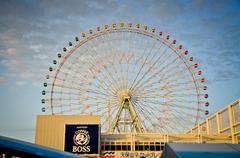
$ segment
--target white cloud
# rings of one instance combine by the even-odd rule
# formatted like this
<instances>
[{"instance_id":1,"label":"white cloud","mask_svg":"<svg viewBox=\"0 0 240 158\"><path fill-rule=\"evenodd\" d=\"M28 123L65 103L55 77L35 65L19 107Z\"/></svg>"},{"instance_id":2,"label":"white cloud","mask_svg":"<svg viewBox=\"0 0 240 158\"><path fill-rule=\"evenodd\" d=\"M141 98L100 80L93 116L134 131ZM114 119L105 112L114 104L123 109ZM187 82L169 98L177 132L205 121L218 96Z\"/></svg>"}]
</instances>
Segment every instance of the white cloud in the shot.
<instances>
[{"instance_id":1,"label":"white cloud","mask_svg":"<svg viewBox=\"0 0 240 158\"><path fill-rule=\"evenodd\" d=\"M2 64L6 67L11 70L18 70L22 68L23 68L23 64L18 60L12 59L10 60L2 60L1 63Z\"/></svg>"},{"instance_id":2,"label":"white cloud","mask_svg":"<svg viewBox=\"0 0 240 158\"><path fill-rule=\"evenodd\" d=\"M7 77L5 76L0 76L0 84L5 83L7 81Z\"/></svg>"},{"instance_id":3,"label":"white cloud","mask_svg":"<svg viewBox=\"0 0 240 158\"><path fill-rule=\"evenodd\" d=\"M33 56L34 59L38 59L43 60L48 58L49 57L45 54L38 54Z\"/></svg>"},{"instance_id":4,"label":"white cloud","mask_svg":"<svg viewBox=\"0 0 240 158\"><path fill-rule=\"evenodd\" d=\"M6 57L10 57L18 55L17 54L17 49L15 48L10 48L12 47L8 48L5 50L1 50L0 52L0 56Z\"/></svg>"},{"instance_id":5,"label":"white cloud","mask_svg":"<svg viewBox=\"0 0 240 158\"><path fill-rule=\"evenodd\" d=\"M12 73L7 73L9 74L0 74L0 84L4 84L15 79L16 79L17 75L16 77L16 74Z\"/></svg>"},{"instance_id":6,"label":"white cloud","mask_svg":"<svg viewBox=\"0 0 240 158\"><path fill-rule=\"evenodd\" d=\"M17 42L15 34L13 30L8 30L8 31L1 33L0 40L1 38L1 42L2 40L5 44L10 45L16 44Z\"/></svg>"},{"instance_id":7,"label":"white cloud","mask_svg":"<svg viewBox=\"0 0 240 158\"><path fill-rule=\"evenodd\" d=\"M24 81L16 81L16 85L18 86L22 86L25 85L26 82Z\"/></svg>"},{"instance_id":8,"label":"white cloud","mask_svg":"<svg viewBox=\"0 0 240 158\"><path fill-rule=\"evenodd\" d=\"M6 54L9 55L16 55L17 51L17 49L15 48L9 48L6 50Z\"/></svg>"},{"instance_id":9,"label":"white cloud","mask_svg":"<svg viewBox=\"0 0 240 158\"><path fill-rule=\"evenodd\" d=\"M38 45L30 45L29 48L33 50L35 52L39 53L41 51L42 45L40 44L36 44Z\"/></svg>"}]
</instances>

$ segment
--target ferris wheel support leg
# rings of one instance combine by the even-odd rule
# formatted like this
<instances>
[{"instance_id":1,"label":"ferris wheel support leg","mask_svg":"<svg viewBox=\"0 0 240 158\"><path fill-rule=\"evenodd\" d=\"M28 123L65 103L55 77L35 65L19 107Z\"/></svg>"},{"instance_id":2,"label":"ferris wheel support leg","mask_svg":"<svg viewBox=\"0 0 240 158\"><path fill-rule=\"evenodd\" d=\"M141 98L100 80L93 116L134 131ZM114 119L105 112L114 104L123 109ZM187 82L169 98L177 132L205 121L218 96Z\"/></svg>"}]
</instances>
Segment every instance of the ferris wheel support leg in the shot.
<instances>
[{"instance_id":1,"label":"ferris wheel support leg","mask_svg":"<svg viewBox=\"0 0 240 158\"><path fill-rule=\"evenodd\" d=\"M111 125L111 129L110 129L112 133L116 130L114 129L117 128L119 133L121 132L120 123L120 119L121 119L120 117L123 111L123 109L125 109L129 112L132 125L131 123L130 127L134 127L137 133L144 133L144 129L140 122L139 118L132 104L131 103L130 98L124 98L122 103L118 110L116 117ZM131 128L130 130L132 131L133 129ZM125 121L124 123L126 123ZM124 132L126 132L125 130Z\"/></svg>"},{"instance_id":2,"label":"ferris wheel support leg","mask_svg":"<svg viewBox=\"0 0 240 158\"><path fill-rule=\"evenodd\" d=\"M144 129L142 125L136 112L132 104L131 105L131 101L129 101L129 106L128 104L130 114L131 116L132 121L135 127L137 132L140 133L144 133Z\"/></svg>"},{"instance_id":3,"label":"ferris wheel support leg","mask_svg":"<svg viewBox=\"0 0 240 158\"><path fill-rule=\"evenodd\" d=\"M117 127L117 128L119 132L118 124L119 126L120 116L123 110L124 104L125 103L123 103L118 110L116 117L113 121L112 125L111 123L111 129L110 127L111 133L113 133L116 127Z\"/></svg>"}]
</instances>

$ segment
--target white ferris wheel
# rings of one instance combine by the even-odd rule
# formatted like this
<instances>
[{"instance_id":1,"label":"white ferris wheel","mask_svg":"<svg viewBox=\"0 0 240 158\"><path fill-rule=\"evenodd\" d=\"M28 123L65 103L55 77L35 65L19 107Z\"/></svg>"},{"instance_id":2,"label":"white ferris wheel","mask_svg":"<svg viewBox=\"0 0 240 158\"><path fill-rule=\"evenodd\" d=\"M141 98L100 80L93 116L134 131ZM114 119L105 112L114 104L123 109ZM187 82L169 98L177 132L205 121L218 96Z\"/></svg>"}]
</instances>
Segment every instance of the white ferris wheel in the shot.
<instances>
[{"instance_id":1,"label":"white ferris wheel","mask_svg":"<svg viewBox=\"0 0 240 158\"><path fill-rule=\"evenodd\" d=\"M149 29L146 25L143 26L139 24L134 25L130 23L127 24L121 23L119 24L106 25L94 29L90 29L88 33L82 33L80 37L76 37L74 41L57 54L57 59L53 60L53 65L49 68L49 72L44 83L43 97L42 101L43 105L42 111L47 112L53 115L100 115L102 124L101 127L102 132L119 133L125 133L129 132L138 133L180 133L185 132L190 129L203 118L204 114L209 114L206 108L209 104L206 99L208 96L204 78L202 76L202 71L187 50L175 40L154 28Z\"/></svg>"}]
</instances>

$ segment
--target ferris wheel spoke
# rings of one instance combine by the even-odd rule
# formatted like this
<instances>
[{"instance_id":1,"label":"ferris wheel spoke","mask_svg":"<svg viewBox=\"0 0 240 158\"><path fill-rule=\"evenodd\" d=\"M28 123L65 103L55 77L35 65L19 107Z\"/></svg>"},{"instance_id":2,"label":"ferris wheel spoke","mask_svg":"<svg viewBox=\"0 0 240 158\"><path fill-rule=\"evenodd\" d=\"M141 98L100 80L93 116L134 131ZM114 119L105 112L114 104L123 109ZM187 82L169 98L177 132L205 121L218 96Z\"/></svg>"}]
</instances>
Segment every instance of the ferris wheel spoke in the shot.
<instances>
[{"instance_id":1,"label":"ferris wheel spoke","mask_svg":"<svg viewBox=\"0 0 240 158\"><path fill-rule=\"evenodd\" d=\"M162 112L161 114L157 119L162 122L162 127L165 132L170 133L170 131L174 131L176 128L176 126L169 123L171 122L169 118L171 116L169 114L165 114L165 112Z\"/></svg>"},{"instance_id":2,"label":"ferris wheel spoke","mask_svg":"<svg viewBox=\"0 0 240 158\"><path fill-rule=\"evenodd\" d=\"M75 90L80 91L83 90L77 87L70 86L59 84L54 84L55 87L63 88L71 90ZM51 92L53 92L52 90ZM50 84L49 83L49 85L50 85Z\"/></svg>"},{"instance_id":3,"label":"ferris wheel spoke","mask_svg":"<svg viewBox=\"0 0 240 158\"><path fill-rule=\"evenodd\" d=\"M126 53L127 51L125 58L126 56L126 75L125 88L128 89L128 78L129 64L129 60L131 59L130 52L130 40L131 42L130 38L130 34L128 31L127 39L127 43L128 47L127 45L127 49Z\"/></svg>"},{"instance_id":4,"label":"ferris wheel spoke","mask_svg":"<svg viewBox=\"0 0 240 158\"><path fill-rule=\"evenodd\" d=\"M147 70L138 81L133 87L134 90L138 84L142 82L141 81L145 78L146 75L150 73L154 66L157 64L164 54L168 52L169 47L167 47L162 54L158 57L157 58L155 61L152 65L149 64L149 68ZM157 50L155 54L152 58L153 59L148 63L152 63L152 60L155 58L157 57L155 56L156 54L157 56L158 51ZM161 42L160 49L162 45L162 44Z\"/></svg>"},{"instance_id":5,"label":"ferris wheel spoke","mask_svg":"<svg viewBox=\"0 0 240 158\"><path fill-rule=\"evenodd\" d=\"M171 122L169 122L168 127L172 128L171 129L171 133L174 131L178 132L176 133L181 133L185 131L186 131L186 126L184 126L182 122L183 122L181 118L180 120L179 117L175 116L172 112L171 114Z\"/></svg>"},{"instance_id":6,"label":"ferris wheel spoke","mask_svg":"<svg viewBox=\"0 0 240 158\"><path fill-rule=\"evenodd\" d=\"M162 109L159 107L160 106L149 102L141 101L140 100L138 105L142 107L143 110L146 109L148 113L149 116L155 116L151 119L157 119L158 118L158 114L155 113L160 112L156 110L158 109ZM152 105L151 106L151 107L148 106ZM144 105L144 109L143 107Z\"/></svg>"},{"instance_id":7,"label":"ferris wheel spoke","mask_svg":"<svg viewBox=\"0 0 240 158\"><path fill-rule=\"evenodd\" d=\"M161 70L161 68L156 71L152 73L153 74L149 76L146 81L141 84L137 87L135 88L138 89L142 87L147 87L152 84L152 81L150 80L156 79L159 73L160 74L161 74L161 73L165 68L164 66ZM167 57L164 59L162 60L164 61L168 60L166 59L168 58L174 53L170 54L169 53L168 57ZM158 76L163 76L167 74L163 73L163 75L160 75ZM178 59L178 58L179 57L175 58Z\"/></svg>"},{"instance_id":8,"label":"ferris wheel spoke","mask_svg":"<svg viewBox=\"0 0 240 158\"><path fill-rule=\"evenodd\" d=\"M192 84L192 80L186 81L183 82L182 80L183 80L188 77L190 76L188 75L181 75L176 79L169 80L167 79L159 79L156 81L154 81L150 83L144 85L144 86L137 88L140 90L141 87L141 90L148 89L153 89L151 88L157 85L161 86L162 91L164 89L166 89L166 87L170 86L174 84L178 84L178 86L182 85L182 86L190 84ZM182 81L182 84L181 82L177 82L177 81ZM165 83L164 84L164 85L161 84ZM170 84L171 82L171 85Z\"/></svg>"},{"instance_id":9,"label":"ferris wheel spoke","mask_svg":"<svg viewBox=\"0 0 240 158\"><path fill-rule=\"evenodd\" d=\"M143 108L143 106L148 106L143 102L139 102L139 104L137 103L135 103L136 105L140 107L140 108L143 113L147 113L144 120L149 119L147 120L151 122L152 127L159 128L157 127L156 127L154 122L151 121L150 120L156 119L157 118L154 112L151 112L147 109L149 108ZM149 116L152 116L152 118L149 118Z\"/></svg>"},{"instance_id":10,"label":"ferris wheel spoke","mask_svg":"<svg viewBox=\"0 0 240 158\"><path fill-rule=\"evenodd\" d=\"M132 49L131 53L134 52L138 51L137 50L137 43L140 39L141 41L140 45L144 45L145 46L146 45L146 41L142 40L143 39L141 35L139 40L139 38L136 37L138 37L137 34L134 34L134 37ZM134 64L133 68L134 66L134 70L136 70L138 65L136 64L138 63ZM129 82L128 89L130 89L131 79Z\"/></svg>"},{"instance_id":11,"label":"ferris wheel spoke","mask_svg":"<svg viewBox=\"0 0 240 158\"><path fill-rule=\"evenodd\" d=\"M170 97L181 97L179 98L187 96L190 97L196 96L196 93L187 93L175 94L171 94L171 93L167 95ZM201 95L200 93L199 95Z\"/></svg>"},{"instance_id":12,"label":"ferris wheel spoke","mask_svg":"<svg viewBox=\"0 0 240 158\"><path fill-rule=\"evenodd\" d=\"M67 101L65 100L73 101L71 100L75 101L73 100L79 100L79 98L69 97L65 98L52 98L53 101Z\"/></svg>"},{"instance_id":13,"label":"ferris wheel spoke","mask_svg":"<svg viewBox=\"0 0 240 158\"><path fill-rule=\"evenodd\" d=\"M100 84L100 86L105 85L106 87L110 87L109 86L105 81L106 80L103 80L99 81L97 77L95 79L97 80L101 83L103 84ZM91 66L96 67L94 65ZM87 50L89 51L88 48ZM94 58L93 55L92 57ZM96 63L96 60L95 61ZM105 70L106 70L106 69L105 68ZM102 88L103 88L103 87L102 86ZM104 87L104 89L105 89L105 88Z\"/></svg>"},{"instance_id":14,"label":"ferris wheel spoke","mask_svg":"<svg viewBox=\"0 0 240 158\"><path fill-rule=\"evenodd\" d=\"M162 68L161 69L161 65L159 66L159 70L158 68L155 72L151 73L153 74L149 76L145 82L136 87L136 89L137 89L141 88L145 83L145 86L144 87L150 86L148 85L152 83L153 82L149 82L153 79L157 77L155 76L159 76L157 75L160 74L160 73L165 75L166 74L162 72L164 71L163 70L167 68L168 66L177 61L178 58L179 60L179 56L178 55L175 59L168 64ZM179 66L183 63L181 63L179 64L174 68L180 67ZM170 71L172 70L170 70L165 73L167 73ZM166 61L165 59L164 61Z\"/></svg>"},{"instance_id":15,"label":"ferris wheel spoke","mask_svg":"<svg viewBox=\"0 0 240 158\"><path fill-rule=\"evenodd\" d=\"M169 80L168 82L163 84L161 88L164 89L170 89L168 88L173 89L178 89L186 87L187 89L191 87L193 87L194 83L193 85L193 82L187 80L181 81L183 80Z\"/></svg>"},{"instance_id":16,"label":"ferris wheel spoke","mask_svg":"<svg viewBox=\"0 0 240 158\"><path fill-rule=\"evenodd\" d=\"M109 87L109 85L107 85L107 83L103 80L100 81L99 80L96 76L95 78L96 74L96 72L99 73L99 68L94 68L94 72L95 71L94 73L91 69L90 71L94 79L97 80L103 84L100 85L101 88L106 89L106 87ZM93 64L91 64L91 67L95 67L95 65ZM89 61L88 63L93 63ZM93 58L92 54L91 57L92 58ZM96 58L95 61L96 63ZM80 71L79 73L81 74Z\"/></svg>"},{"instance_id":17,"label":"ferris wheel spoke","mask_svg":"<svg viewBox=\"0 0 240 158\"><path fill-rule=\"evenodd\" d=\"M179 126L177 127L180 127L184 130L182 131L186 131L190 128L184 124L182 123L184 122L185 124L185 120L181 117L180 118L178 117L173 113L170 114L172 115L176 118L178 119L175 119L177 120L173 119L174 121L172 122L176 123L174 124ZM178 120L180 119L184 121L177 121Z\"/></svg>"},{"instance_id":18,"label":"ferris wheel spoke","mask_svg":"<svg viewBox=\"0 0 240 158\"><path fill-rule=\"evenodd\" d=\"M192 89L185 88L181 88L183 89L177 89L169 90L169 94L173 95L177 95L178 97L178 95L182 96L181 93L185 91L186 92L190 94L188 95L195 94L195 93L193 92L197 90L190 88ZM175 90L180 90L178 91Z\"/></svg>"},{"instance_id":19,"label":"ferris wheel spoke","mask_svg":"<svg viewBox=\"0 0 240 158\"><path fill-rule=\"evenodd\" d=\"M183 72L186 72L188 69L187 68L185 69L177 71L174 75L174 73L165 77L164 75L165 78L161 79L164 80L166 79L167 80L171 78L176 76L177 75L182 75L180 74L185 75L181 77L185 77L188 75ZM181 79L181 78L180 77L180 79Z\"/></svg>"},{"instance_id":20,"label":"ferris wheel spoke","mask_svg":"<svg viewBox=\"0 0 240 158\"><path fill-rule=\"evenodd\" d=\"M163 88L171 87L176 86L176 89L180 87L189 86L193 85L193 81L194 82L196 81L188 80L182 80L180 79L185 79L186 77L186 75L183 76L178 79L168 80L168 81L164 86L163 84Z\"/></svg>"},{"instance_id":21,"label":"ferris wheel spoke","mask_svg":"<svg viewBox=\"0 0 240 158\"><path fill-rule=\"evenodd\" d=\"M189 103L190 104L197 103L199 102L194 99L190 99L188 100L181 98L178 99L176 98L173 99L169 98L169 102L171 102L175 103L173 102L178 103ZM204 103L202 100L201 103Z\"/></svg>"},{"instance_id":22,"label":"ferris wheel spoke","mask_svg":"<svg viewBox=\"0 0 240 158\"><path fill-rule=\"evenodd\" d=\"M110 71L107 71L107 74L111 77L108 77L112 79L114 84L118 86L115 87L120 87L119 83L116 81L118 81L117 76L118 76L117 71L114 64L113 63L114 63L114 59L115 53L114 53L112 59L113 57L112 61L113 59L112 63L114 66L112 67L114 67L114 71L115 75L112 74ZM112 47L110 47L112 52L114 52L113 48L112 40L109 41L111 42L109 42L111 46ZM100 37L102 38L104 42L104 46L107 45L107 44L103 36ZM109 48L108 50L105 46L105 49L108 53ZM108 34L109 39L110 37L110 35ZM114 76L115 76L115 78L113 77Z\"/></svg>"},{"instance_id":23,"label":"ferris wheel spoke","mask_svg":"<svg viewBox=\"0 0 240 158\"><path fill-rule=\"evenodd\" d=\"M129 78L128 79L129 64L130 60L132 59L134 55L131 51L131 43L133 46L133 51L136 47L136 43L137 43L136 39L136 35L134 35L133 45L131 40L130 37L130 33L128 33L127 37L127 41L126 41L128 46L127 50L124 54L124 58L123 59L125 60L125 64L123 60L120 64L121 64L121 71L123 83L125 89L128 89L129 83L128 84ZM122 37L123 41L125 41L124 39L124 35L122 32ZM126 64L125 71L123 69L124 66L122 65ZM122 47L124 50L124 46L122 43Z\"/></svg>"},{"instance_id":24,"label":"ferris wheel spoke","mask_svg":"<svg viewBox=\"0 0 240 158\"><path fill-rule=\"evenodd\" d=\"M120 61L119 57L120 59L121 57L121 53L119 53L118 40L118 35L119 34L115 33L115 38L114 36L115 42L115 46L112 46L112 51L114 54L114 56L112 56L117 58L117 62L116 63ZM118 72L117 69L117 64L114 64L112 68L113 68L115 75L112 75L116 77L116 80L114 81L119 81L116 83L118 83L117 85L118 89L122 89L123 87L121 86L123 86L121 82L123 82L120 80L122 80L120 76L117 72ZM113 63L115 59L113 57ZM109 37L112 35L108 34Z\"/></svg>"},{"instance_id":25,"label":"ferris wheel spoke","mask_svg":"<svg viewBox=\"0 0 240 158\"><path fill-rule=\"evenodd\" d=\"M101 112L103 114L107 113L106 107L99 107L101 108L97 108L91 111L93 113L100 113ZM104 103L102 102L96 102L99 103Z\"/></svg>"},{"instance_id":26,"label":"ferris wheel spoke","mask_svg":"<svg viewBox=\"0 0 240 158\"><path fill-rule=\"evenodd\" d=\"M154 94L152 95L148 95L150 94L144 95L149 98L151 97L153 98L157 97L161 97L167 94L168 96L168 94L175 95L182 94L184 91L184 93L187 92L190 94L191 94L196 91L195 90L194 88L196 87L185 87L187 88L181 87L177 87L179 88L165 88L165 90L161 89L162 91L161 90L161 95ZM150 93L155 91L160 89L158 88L151 88L153 89L149 89L141 92L147 93Z\"/></svg>"},{"instance_id":27,"label":"ferris wheel spoke","mask_svg":"<svg viewBox=\"0 0 240 158\"><path fill-rule=\"evenodd\" d=\"M75 90L79 91L79 94L83 94L87 92L95 94L103 95L106 96L106 93L98 90L94 90L89 88L84 89L73 87L75 86L71 86L61 85L55 84L54 86L62 88L70 89L71 90Z\"/></svg>"},{"instance_id":28,"label":"ferris wheel spoke","mask_svg":"<svg viewBox=\"0 0 240 158\"><path fill-rule=\"evenodd\" d=\"M122 34L121 38L119 38L117 32L116 35L116 44L117 42L116 47L116 52L118 52L117 55L118 53L117 61L118 59L118 64L120 69L119 80L121 86L121 90L122 89L126 88L123 86L125 86L124 83L123 66L123 50L122 52L123 48L123 44L122 44L119 42L122 41L122 43L123 43L124 35L123 37L123 32L120 34ZM119 46L120 45L122 46Z\"/></svg>"},{"instance_id":29,"label":"ferris wheel spoke","mask_svg":"<svg viewBox=\"0 0 240 158\"><path fill-rule=\"evenodd\" d=\"M114 93L116 91L114 86L106 85L103 86L105 87L101 86L100 87L101 83L104 83L100 81L102 80L98 80L98 82L91 84L97 88L104 90L107 95L111 95L108 93Z\"/></svg>"},{"instance_id":30,"label":"ferris wheel spoke","mask_svg":"<svg viewBox=\"0 0 240 158\"><path fill-rule=\"evenodd\" d=\"M65 93L66 92L62 92L63 88L70 90L73 90L78 91L78 95L79 95L86 92L83 88L78 88L71 86L65 86L61 84L62 85L56 84L55 85L55 86L61 88L60 95L61 93ZM67 93L73 93L71 91ZM52 94L54 91L51 91Z\"/></svg>"},{"instance_id":31,"label":"ferris wheel spoke","mask_svg":"<svg viewBox=\"0 0 240 158\"><path fill-rule=\"evenodd\" d=\"M123 63L122 58L123 58L122 56L119 60L119 63L118 63L120 67L121 79L121 83L122 81L121 86L122 84L122 89L124 89L126 87L124 81L125 81L123 71Z\"/></svg>"},{"instance_id":32,"label":"ferris wheel spoke","mask_svg":"<svg viewBox=\"0 0 240 158\"><path fill-rule=\"evenodd\" d=\"M191 71L192 67L191 66L187 68L181 69L177 71L176 71L175 75L174 73L167 75L165 76L167 77L163 76L163 79L168 79L174 77L174 76L182 73L183 75L184 73L182 72L190 73L188 72L186 71L190 71L191 74L192 73L192 69ZM186 75L182 77L184 77L188 74L184 74ZM193 80L194 80L194 79L193 78Z\"/></svg>"},{"instance_id":33,"label":"ferris wheel spoke","mask_svg":"<svg viewBox=\"0 0 240 158\"><path fill-rule=\"evenodd\" d=\"M139 106L138 110L136 111L137 115L142 117L144 118L140 118L141 120L142 126L145 128L143 129L147 129L146 121L145 120L151 121L149 120L151 120L149 116L150 115L147 115L143 110L145 109L141 109L143 108L138 104L133 102L132 103L135 107L138 106Z\"/></svg>"},{"instance_id":34,"label":"ferris wheel spoke","mask_svg":"<svg viewBox=\"0 0 240 158\"><path fill-rule=\"evenodd\" d=\"M160 79L157 81L152 83L152 85L150 85L147 87L143 87L143 89L148 89L153 87L154 85L158 84L162 83L161 84L165 82L164 86L163 84L161 88L164 89L165 89L170 86L173 86L178 84L178 86L182 86L184 85L186 86L191 85L196 81L188 80L184 80L190 76L183 74L182 76L178 76L178 78L170 80L166 79L165 80L161 79Z\"/></svg>"},{"instance_id":35,"label":"ferris wheel spoke","mask_svg":"<svg viewBox=\"0 0 240 158\"><path fill-rule=\"evenodd\" d=\"M146 49L149 42L150 41L143 40L143 36L141 34L138 38L137 34L134 34L134 38L133 42L132 46L133 45L131 53L133 52L137 52L138 50L137 45L142 46L142 48L143 49L139 50L139 55L137 56L138 55L133 56L133 69L135 72L135 73L133 73L134 75L136 72L137 68L138 69L142 69L138 67L142 67L141 66L146 64L143 63L145 63L147 59L150 54L144 59L144 55L146 55L140 52L145 51L145 49ZM129 84L128 89L131 89L131 85L134 81L134 79L132 76L130 80L129 79ZM139 62L139 66L138 64Z\"/></svg>"},{"instance_id":36,"label":"ferris wheel spoke","mask_svg":"<svg viewBox=\"0 0 240 158\"><path fill-rule=\"evenodd\" d=\"M116 87L112 86L115 85L112 83L117 83L114 81L117 81L113 78L111 77L114 75L110 74L112 73L107 70L108 69L103 66L104 70L106 70L107 71L106 75L105 73L102 73L102 75L105 81L106 80L108 83L109 81L108 87L112 87L111 88L112 91L116 91L117 90ZM100 42L99 44L98 40L95 41L98 43L98 48L100 48Z\"/></svg>"},{"instance_id":37,"label":"ferris wheel spoke","mask_svg":"<svg viewBox=\"0 0 240 158\"><path fill-rule=\"evenodd\" d=\"M169 76L173 75L169 73L173 73L174 74L177 72L175 71L183 67L184 62L179 62L178 64L173 67L168 66L170 67L166 67L169 65L165 65L167 66L165 67L156 73L161 73L162 74L161 77L167 76L169 74L171 75ZM178 73L182 73L180 72L182 71L178 72ZM189 68L185 69L186 70Z\"/></svg>"},{"instance_id":38,"label":"ferris wheel spoke","mask_svg":"<svg viewBox=\"0 0 240 158\"><path fill-rule=\"evenodd\" d=\"M80 87L78 88L82 87L81 88L87 87L85 86L91 83L88 83L80 84L76 82L78 80L73 80L71 81L57 77L56 80L57 80L55 84L57 85L58 84L63 83L67 84L68 83L73 86L74 85L76 87Z\"/></svg>"},{"instance_id":39,"label":"ferris wheel spoke","mask_svg":"<svg viewBox=\"0 0 240 158\"><path fill-rule=\"evenodd\" d=\"M154 86L159 82L154 83L151 85L147 87L143 87L141 90L141 92L147 92L155 90L160 90L164 92L164 91L169 92L171 92L171 90L174 91L172 90L185 91L183 90L190 91L192 88L192 90L195 89L190 87L193 87L192 82L189 81L189 82L176 83L179 84L175 87L174 85L177 85L175 84L173 85L167 84L171 82L169 82L159 87Z\"/></svg>"},{"instance_id":40,"label":"ferris wheel spoke","mask_svg":"<svg viewBox=\"0 0 240 158\"><path fill-rule=\"evenodd\" d=\"M77 103L68 103L66 104L55 104L54 107L57 108L71 108L73 106L79 106L79 104ZM84 107L86 106L81 106L85 108L84 109L88 106Z\"/></svg>"},{"instance_id":41,"label":"ferris wheel spoke","mask_svg":"<svg viewBox=\"0 0 240 158\"><path fill-rule=\"evenodd\" d=\"M81 76L80 74L80 76L72 75L74 74L78 74L79 75L78 73L78 71L74 71L70 69L72 68L68 67L66 67L60 71L59 72L65 75L65 78L55 77L56 78L63 80L65 83L66 81L66 77L70 76L71 77L74 79L77 78L83 79L83 81L87 81L87 80L83 78L87 76Z\"/></svg>"},{"instance_id":42,"label":"ferris wheel spoke","mask_svg":"<svg viewBox=\"0 0 240 158\"><path fill-rule=\"evenodd\" d=\"M158 129L159 131L164 130L169 131L168 127L169 128L170 128L174 129L170 126L168 126L170 125L166 123L164 126L160 126L159 124ZM158 119L159 121L159 117L156 116L156 115L154 115L157 121ZM152 116L152 114L149 114L149 116ZM145 104L146 108L148 105ZM151 108L150 110L152 110ZM150 112L149 111L149 113L150 113ZM165 119L166 121L166 118ZM167 125L167 126L166 127L166 125ZM155 127L155 126L154 125L154 127Z\"/></svg>"},{"instance_id":43,"label":"ferris wheel spoke","mask_svg":"<svg viewBox=\"0 0 240 158\"><path fill-rule=\"evenodd\" d=\"M191 121L194 117L189 116L189 113L183 112L182 110L178 110L178 111L175 109L171 110L174 112L175 112L176 116L175 114L176 118L184 120L184 122L191 124L189 125L195 124L193 123L195 122Z\"/></svg>"},{"instance_id":44,"label":"ferris wheel spoke","mask_svg":"<svg viewBox=\"0 0 240 158\"><path fill-rule=\"evenodd\" d=\"M181 59L184 57L183 54L178 55L172 59L170 60L171 55L175 54L175 52L172 52L172 54L168 56L169 60L170 61L161 62L158 66L161 68L160 71L156 71L159 73L163 72L162 73L164 74L167 73L172 70L174 70L183 64L184 64L184 60L186 59ZM162 64L167 64L165 65Z\"/></svg>"},{"instance_id":45,"label":"ferris wheel spoke","mask_svg":"<svg viewBox=\"0 0 240 158\"><path fill-rule=\"evenodd\" d=\"M140 68L137 72L136 78L135 76L134 79L130 86L130 90L132 90L134 85L137 80L138 77L142 71L144 66L146 65L147 61L150 56L152 52L152 48L157 44L157 41L155 41L152 45L150 49L150 51L148 51L148 53L143 63ZM143 52L147 52L147 49L146 51L147 47L146 49L145 47Z\"/></svg>"},{"instance_id":46,"label":"ferris wheel spoke","mask_svg":"<svg viewBox=\"0 0 240 158\"><path fill-rule=\"evenodd\" d=\"M109 118L111 122L112 119L111 119L111 116L116 117L116 114L118 109L117 107L111 108L111 116L109 116L107 115L108 111L103 112L103 114L105 114L107 116L103 117L104 118L104 121L105 123L103 123L105 126L108 126L108 128L110 128L109 125L106 124ZM109 130L109 129L107 129L107 127L105 127L106 129L105 130ZM112 110L113 109L113 110ZM109 117L110 117L110 118Z\"/></svg>"},{"instance_id":47,"label":"ferris wheel spoke","mask_svg":"<svg viewBox=\"0 0 240 158\"><path fill-rule=\"evenodd\" d=\"M191 120L195 117L185 117L190 115L182 111L178 111L173 109L175 112L176 113L178 114L178 119L182 119L183 121L181 122L184 122L188 125L186 130L188 130L190 128L189 125L191 126L191 125L195 124L195 121ZM184 114L187 114L185 116L181 116Z\"/></svg>"},{"instance_id":48,"label":"ferris wheel spoke","mask_svg":"<svg viewBox=\"0 0 240 158\"><path fill-rule=\"evenodd\" d=\"M114 80L113 82L110 80L109 79L114 75L110 74L112 73L108 71L108 69L103 66L104 70L107 71L107 75L104 74L106 73L102 73L102 74L104 77L105 78L106 78L108 82L111 82L108 84L108 88L110 86L114 92L116 89L114 88L117 88L112 86L114 81L117 81L116 80L112 78ZM98 51L94 50L96 54L98 54L100 54L96 52ZM100 44L98 44L98 48L100 48ZM96 42L98 42L97 39ZM102 81L105 82L105 80ZM105 65L104 63L103 65ZM101 61L101 58L100 59Z\"/></svg>"},{"instance_id":49,"label":"ferris wheel spoke","mask_svg":"<svg viewBox=\"0 0 240 158\"><path fill-rule=\"evenodd\" d=\"M101 112L103 114L107 114L108 111L106 107L102 106L102 107L98 109L92 110L93 113L100 113ZM117 111L117 107L112 107L114 108L111 108L112 113L115 113ZM99 103L99 102L98 101L98 103ZM101 102L100 101L100 103L101 103Z\"/></svg>"},{"instance_id":50,"label":"ferris wheel spoke","mask_svg":"<svg viewBox=\"0 0 240 158\"><path fill-rule=\"evenodd\" d=\"M68 92L60 91L54 90L56 91L51 91L56 94L60 94L73 95L77 95L78 97L79 93ZM46 94L50 94L52 92L50 91L45 91Z\"/></svg>"},{"instance_id":51,"label":"ferris wheel spoke","mask_svg":"<svg viewBox=\"0 0 240 158\"><path fill-rule=\"evenodd\" d=\"M111 87L112 92L118 91L118 86L119 88L118 83L114 78L113 78L109 76L113 76L113 75L110 71L106 70L106 74L107 75L102 75L104 76L103 79L107 79L105 80L109 82L108 87ZM109 80L109 78L112 78L112 80ZM104 72L101 74L105 74ZM102 83L100 82L99 82L100 84Z\"/></svg>"},{"instance_id":52,"label":"ferris wheel spoke","mask_svg":"<svg viewBox=\"0 0 240 158\"><path fill-rule=\"evenodd\" d=\"M177 105L173 103L171 103L167 104L167 105L174 108L185 109L191 111L199 111L197 110L204 111L202 109L195 107L186 106L182 105ZM196 117L196 116L191 114L190 112L189 115L189 116Z\"/></svg>"},{"instance_id":53,"label":"ferris wheel spoke","mask_svg":"<svg viewBox=\"0 0 240 158\"><path fill-rule=\"evenodd\" d=\"M174 109L172 110L174 111L180 115L184 115L186 117L187 115L188 118L186 122L189 122L190 125L194 125L195 124L194 115L190 113L188 113L182 110L178 110ZM201 119L200 116L199 118Z\"/></svg>"}]
</instances>

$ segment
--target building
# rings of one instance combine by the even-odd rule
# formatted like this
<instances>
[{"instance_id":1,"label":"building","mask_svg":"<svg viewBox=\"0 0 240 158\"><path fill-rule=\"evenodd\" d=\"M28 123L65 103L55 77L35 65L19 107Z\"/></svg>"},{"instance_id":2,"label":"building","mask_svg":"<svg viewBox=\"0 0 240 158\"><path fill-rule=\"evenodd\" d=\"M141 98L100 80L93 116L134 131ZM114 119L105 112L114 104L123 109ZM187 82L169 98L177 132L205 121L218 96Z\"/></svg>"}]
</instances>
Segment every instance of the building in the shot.
<instances>
[{"instance_id":1,"label":"building","mask_svg":"<svg viewBox=\"0 0 240 158\"><path fill-rule=\"evenodd\" d=\"M77 151L82 155L94 157L97 157L113 155L116 157L142 157L140 156L149 157L159 157L164 149L165 143L174 143L209 144L227 143L230 144L238 144L240 139L239 134L240 136L240 100L238 100L231 104L230 104L225 108L216 113L215 115L211 116L185 134L169 133L123 133L119 134L107 133L100 133L101 123L100 116L83 116L73 115L69 116L65 115L46 115L37 117L36 140L36 144L38 144L57 149L64 151L66 151L67 141L74 141L74 134L67 140L67 125L73 125L81 127L95 125L98 127L98 132L95 132L99 142L95 142L94 148L98 149L97 153L89 154L85 151ZM76 144L76 145L84 146L84 143ZM94 135L90 135L90 141L93 136ZM78 131L78 129L74 129L74 131Z\"/></svg>"}]
</instances>

